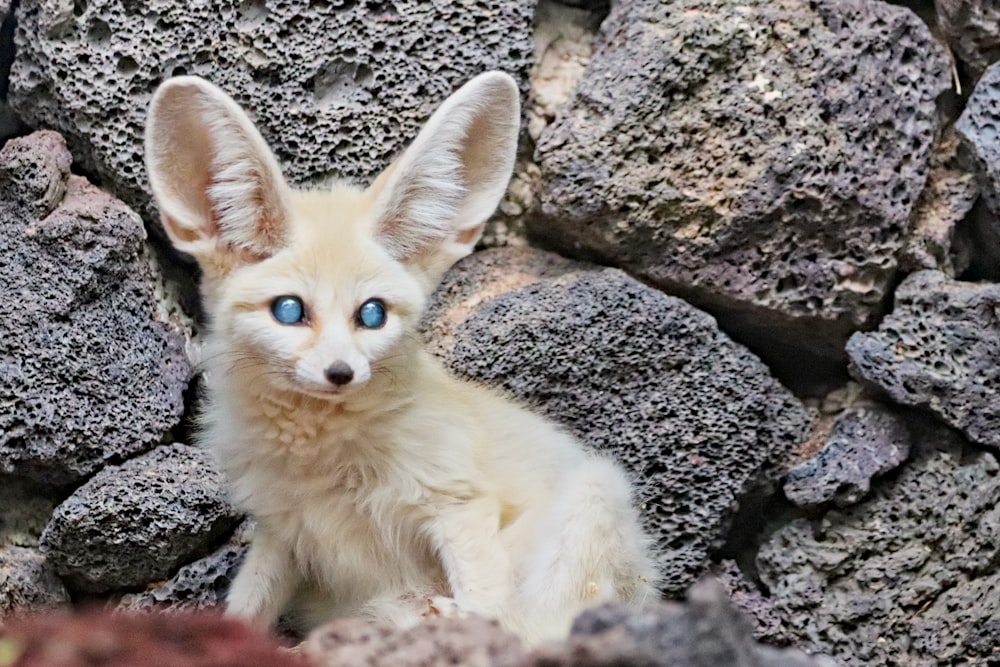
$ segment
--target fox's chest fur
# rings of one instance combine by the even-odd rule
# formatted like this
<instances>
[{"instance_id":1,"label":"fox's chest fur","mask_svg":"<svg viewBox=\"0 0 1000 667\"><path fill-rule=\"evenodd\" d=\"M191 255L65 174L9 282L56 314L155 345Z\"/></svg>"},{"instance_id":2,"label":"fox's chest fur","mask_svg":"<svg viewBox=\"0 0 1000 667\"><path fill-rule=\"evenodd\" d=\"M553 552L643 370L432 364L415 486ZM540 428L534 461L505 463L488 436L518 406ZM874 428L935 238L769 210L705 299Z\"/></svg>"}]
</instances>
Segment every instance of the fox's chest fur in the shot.
<instances>
[{"instance_id":1,"label":"fox's chest fur","mask_svg":"<svg viewBox=\"0 0 1000 667\"><path fill-rule=\"evenodd\" d=\"M440 472L450 465L461 465L461 445L442 457L440 444L462 437L443 424L419 434L411 422L428 420L412 402L382 405L374 416L367 409L358 414L339 406L302 397L244 394L225 384L214 388L215 399L205 418L205 442L213 449L231 481L233 500L285 544L304 578L324 588L336 589L335 602L340 614L350 614L372 596L389 591L447 591L440 565L427 540L426 527L441 499L469 494L468 482Z\"/></svg>"}]
</instances>

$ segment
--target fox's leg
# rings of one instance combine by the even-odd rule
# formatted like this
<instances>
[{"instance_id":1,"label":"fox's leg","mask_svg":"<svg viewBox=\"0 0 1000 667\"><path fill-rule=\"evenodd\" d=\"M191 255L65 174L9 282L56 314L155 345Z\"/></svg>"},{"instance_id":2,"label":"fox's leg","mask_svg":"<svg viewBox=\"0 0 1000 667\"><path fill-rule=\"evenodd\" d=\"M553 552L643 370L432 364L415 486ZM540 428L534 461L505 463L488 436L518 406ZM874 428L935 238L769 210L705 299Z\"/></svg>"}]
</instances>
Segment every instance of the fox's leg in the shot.
<instances>
[{"instance_id":1,"label":"fox's leg","mask_svg":"<svg viewBox=\"0 0 1000 667\"><path fill-rule=\"evenodd\" d=\"M544 512L533 544L518 564L521 581L517 593L518 625L528 637L542 640L562 638L568 633L572 621L581 610L602 602L614 600L638 604L657 597L655 586L658 576L649 551L650 542L641 529L637 513L632 504L631 487L624 473L610 461L592 456L565 477L551 504Z\"/></svg>"},{"instance_id":2,"label":"fox's leg","mask_svg":"<svg viewBox=\"0 0 1000 667\"><path fill-rule=\"evenodd\" d=\"M509 555L499 538L500 508L496 500L481 498L469 501L450 501L439 509L439 514L429 528L431 541L440 558L454 601L461 610L503 621L512 592L512 578Z\"/></svg>"},{"instance_id":3,"label":"fox's leg","mask_svg":"<svg viewBox=\"0 0 1000 667\"><path fill-rule=\"evenodd\" d=\"M435 617L464 617L466 613L453 598L447 597L436 591L428 589L424 591L416 591L402 595L387 593L372 599L364 604L357 615L366 619L390 622L399 627L405 628L412 627L424 619Z\"/></svg>"},{"instance_id":4,"label":"fox's leg","mask_svg":"<svg viewBox=\"0 0 1000 667\"><path fill-rule=\"evenodd\" d=\"M232 583L228 594L226 615L242 618L262 626L270 626L275 622L300 582L300 575L286 550L266 529L262 524L258 522L246 559Z\"/></svg>"}]
</instances>

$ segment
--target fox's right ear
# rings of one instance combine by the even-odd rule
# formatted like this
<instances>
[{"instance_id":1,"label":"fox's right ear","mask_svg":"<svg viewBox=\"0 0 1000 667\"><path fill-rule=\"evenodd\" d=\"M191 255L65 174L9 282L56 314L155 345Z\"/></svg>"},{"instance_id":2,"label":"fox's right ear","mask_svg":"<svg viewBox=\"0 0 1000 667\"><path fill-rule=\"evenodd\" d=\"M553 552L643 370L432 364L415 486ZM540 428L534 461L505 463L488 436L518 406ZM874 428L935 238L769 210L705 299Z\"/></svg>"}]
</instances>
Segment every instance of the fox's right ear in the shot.
<instances>
[{"instance_id":1,"label":"fox's right ear","mask_svg":"<svg viewBox=\"0 0 1000 667\"><path fill-rule=\"evenodd\" d=\"M159 206L164 227L176 248L194 256L201 264L238 261L256 261L272 255L286 244L289 224L289 190L272 153L248 116L233 100L215 86L197 77L183 76L167 80L157 90L150 105L145 134L145 162L152 190Z\"/></svg>"}]
</instances>

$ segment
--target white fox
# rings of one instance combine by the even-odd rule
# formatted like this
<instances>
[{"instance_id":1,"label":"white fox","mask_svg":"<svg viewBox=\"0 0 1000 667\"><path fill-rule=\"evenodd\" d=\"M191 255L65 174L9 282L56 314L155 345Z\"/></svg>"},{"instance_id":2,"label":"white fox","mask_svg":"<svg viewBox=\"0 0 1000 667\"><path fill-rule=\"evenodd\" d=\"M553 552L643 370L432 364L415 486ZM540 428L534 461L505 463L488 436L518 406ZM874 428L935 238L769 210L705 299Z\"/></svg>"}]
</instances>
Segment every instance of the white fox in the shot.
<instances>
[{"instance_id":1,"label":"white fox","mask_svg":"<svg viewBox=\"0 0 1000 667\"><path fill-rule=\"evenodd\" d=\"M307 624L345 615L388 620L406 626L431 613L474 613L494 618L529 643L564 636L580 609L609 599L637 603L656 597L657 573L631 499L632 491L625 473L612 461L587 451L557 426L488 389L451 377L421 345L416 327L427 298L451 264L471 251L503 193L513 168L520 116L518 87L508 75L493 71L474 78L445 101L404 154L365 190L341 183L326 191L293 191L283 179L278 164L248 116L218 88L196 77L176 77L160 85L151 104L146 132L146 165L164 226L176 248L195 257L203 270L202 295L211 324L206 343L205 379L208 401L201 417L200 442L213 451L229 477L235 502L256 518L256 529L248 555L228 594L228 613L269 625L288 609L308 609Z\"/></svg>"}]
</instances>

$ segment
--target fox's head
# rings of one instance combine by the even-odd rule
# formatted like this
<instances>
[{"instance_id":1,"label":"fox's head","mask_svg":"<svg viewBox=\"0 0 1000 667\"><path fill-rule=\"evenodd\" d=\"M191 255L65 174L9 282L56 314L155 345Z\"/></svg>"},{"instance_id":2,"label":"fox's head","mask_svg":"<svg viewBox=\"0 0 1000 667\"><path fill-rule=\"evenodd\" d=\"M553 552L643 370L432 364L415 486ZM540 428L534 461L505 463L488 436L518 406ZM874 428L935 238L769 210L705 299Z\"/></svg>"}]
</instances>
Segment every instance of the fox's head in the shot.
<instances>
[{"instance_id":1,"label":"fox's head","mask_svg":"<svg viewBox=\"0 0 1000 667\"><path fill-rule=\"evenodd\" d=\"M367 190L341 184L328 191L293 191L286 183L275 159L249 117L222 91L198 77L177 77L162 83L151 101L145 137L146 165L165 229L177 249L193 256L203 270L202 293L211 322L215 353L227 356L220 366L251 380L310 395L335 398L364 385L379 371L388 369L412 341L427 296L452 264L471 251L504 192L513 167L519 123L519 92L512 78L493 71L474 78L445 101L410 146Z\"/></svg>"}]
</instances>

